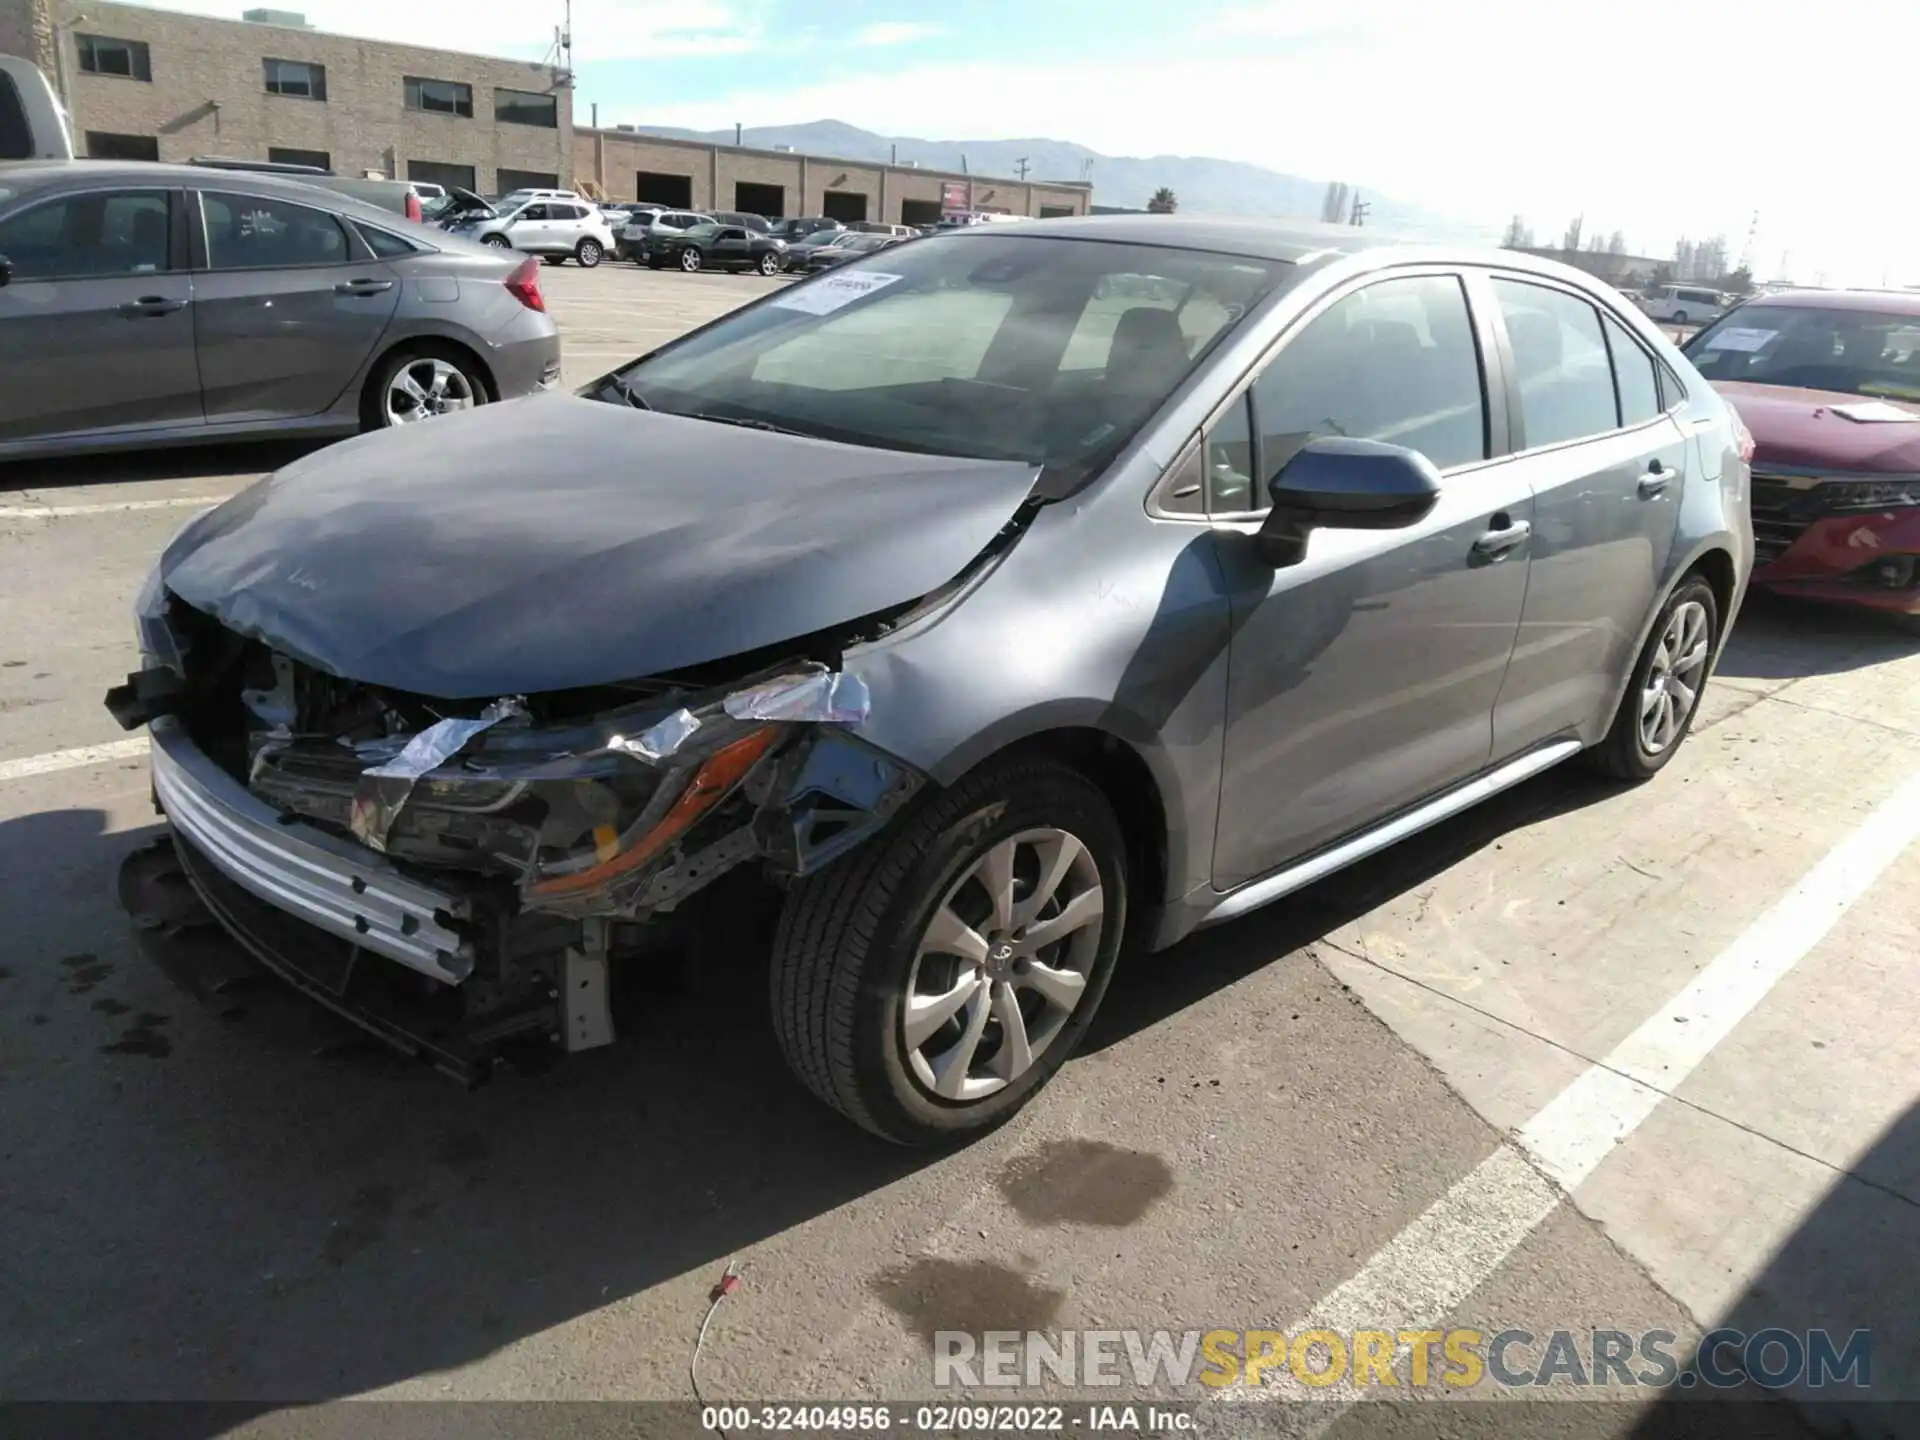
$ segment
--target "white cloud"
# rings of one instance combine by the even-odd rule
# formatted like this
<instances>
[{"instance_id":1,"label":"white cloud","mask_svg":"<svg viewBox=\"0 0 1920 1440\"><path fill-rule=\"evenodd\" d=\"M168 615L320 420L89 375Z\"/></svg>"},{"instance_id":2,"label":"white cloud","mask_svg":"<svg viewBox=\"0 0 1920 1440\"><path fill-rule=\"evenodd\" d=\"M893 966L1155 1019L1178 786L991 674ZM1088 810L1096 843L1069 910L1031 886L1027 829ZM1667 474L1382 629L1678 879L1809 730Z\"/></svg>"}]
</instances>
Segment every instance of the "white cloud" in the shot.
<instances>
[{"instance_id":1,"label":"white cloud","mask_svg":"<svg viewBox=\"0 0 1920 1440\"><path fill-rule=\"evenodd\" d=\"M945 26L928 22L881 22L869 25L856 32L853 37L854 44L865 47L882 47L914 43L948 34Z\"/></svg>"},{"instance_id":2,"label":"white cloud","mask_svg":"<svg viewBox=\"0 0 1920 1440\"><path fill-rule=\"evenodd\" d=\"M470 0L410 0L397 5L387 0L290 0L316 29L429 47L537 59L547 51L567 12L562 0L539 0L532 4L473 5ZM651 59L739 53L764 43L756 11L722 0L573 0L572 31L576 64L631 58ZM157 0L165 8L234 18L241 5L235 0Z\"/></svg>"},{"instance_id":3,"label":"white cloud","mask_svg":"<svg viewBox=\"0 0 1920 1440\"><path fill-rule=\"evenodd\" d=\"M1898 150L1912 126L1912 59L1920 39L1920 12L1870 0L1823 0L1821 24L1756 24L1738 0L1617 0L1602 25L1567 10L1502 0L1456 0L1450 7L1372 0L1352 34L1325 8L1328 42L1293 54L1285 44L1199 42L1188 52L1118 62L1039 57L1029 64L930 61L872 72L822 73L816 80L644 110L635 120L696 126L785 123L828 116L885 133L987 139L1053 136L1119 155L1214 155L1311 177L1344 179L1446 213L1498 225L1518 211L1545 237L1582 213L1589 231L1622 229L1637 251L1667 254L1676 235L1724 232L1737 259L1755 209L1761 216L1754 266L1766 277L1789 249L1799 279L1824 268L1831 283L1920 282L1920 192L1906 182ZM1668 56L1709 56L1682 73Z\"/></svg>"}]
</instances>

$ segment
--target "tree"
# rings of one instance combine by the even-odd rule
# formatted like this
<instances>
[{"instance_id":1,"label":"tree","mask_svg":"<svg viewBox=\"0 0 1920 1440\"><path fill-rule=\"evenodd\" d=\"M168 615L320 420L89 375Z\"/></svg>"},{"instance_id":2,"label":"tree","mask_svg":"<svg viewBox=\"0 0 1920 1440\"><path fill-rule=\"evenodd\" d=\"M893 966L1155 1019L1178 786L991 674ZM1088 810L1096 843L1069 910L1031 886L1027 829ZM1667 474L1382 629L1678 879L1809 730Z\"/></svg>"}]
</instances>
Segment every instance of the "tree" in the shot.
<instances>
[{"instance_id":1,"label":"tree","mask_svg":"<svg viewBox=\"0 0 1920 1440\"><path fill-rule=\"evenodd\" d=\"M1752 293L1753 285L1751 273L1748 267L1742 266L1720 278L1717 288L1742 297Z\"/></svg>"},{"instance_id":2,"label":"tree","mask_svg":"<svg viewBox=\"0 0 1920 1440\"><path fill-rule=\"evenodd\" d=\"M1575 216L1568 225L1563 235L1561 249L1568 252L1578 252L1581 248L1583 225L1583 216Z\"/></svg>"},{"instance_id":3,"label":"tree","mask_svg":"<svg viewBox=\"0 0 1920 1440\"><path fill-rule=\"evenodd\" d=\"M1146 207L1151 214L1173 214L1177 209L1177 197L1172 189L1163 186L1155 190Z\"/></svg>"},{"instance_id":4,"label":"tree","mask_svg":"<svg viewBox=\"0 0 1920 1440\"><path fill-rule=\"evenodd\" d=\"M1521 216L1517 214L1510 219L1501 244L1503 248L1526 249L1534 246L1534 233Z\"/></svg>"},{"instance_id":5,"label":"tree","mask_svg":"<svg viewBox=\"0 0 1920 1440\"><path fill-rule=\"evenodd\" d=\"M1605 245L1605 253L1613 255L1624 255L1628 253L1628 246L1623 232L1617 229L1607 237Z\"/></svg>"},{"instance_id":6,"label":"tree","mask_svg":"<svg viewBox=\"0 0 1920 1440\"><path fill-rule=\"evenodd\" d=\"M1329 182L1324 195L1320 219L1325 222L1339 224L1347 220L1351 196L1350 186L1343 182Z\"/></svg>"}]
</instances>

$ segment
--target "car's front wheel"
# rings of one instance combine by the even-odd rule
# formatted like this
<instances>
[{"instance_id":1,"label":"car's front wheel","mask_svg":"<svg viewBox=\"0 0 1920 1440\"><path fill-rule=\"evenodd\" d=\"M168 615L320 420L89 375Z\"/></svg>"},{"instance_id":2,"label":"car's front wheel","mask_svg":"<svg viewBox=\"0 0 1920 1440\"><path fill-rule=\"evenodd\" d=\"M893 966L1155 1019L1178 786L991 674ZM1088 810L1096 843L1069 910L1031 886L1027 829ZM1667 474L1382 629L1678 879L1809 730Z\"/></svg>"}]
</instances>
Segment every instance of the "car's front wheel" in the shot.
<instances>
[{"instance_id":1,"label":"car's front wheel","mask_svg":"<svg viewBox=\"0 0 1920 1440\"><path fill-rule=\"evenodd\" d=\"M684 271L690 273L699 271L702 267L703 260L699 250L689 246L681 251L679 257L679 267Z\"/></svg>"},{"instance_id":2,"label":"car's front wheel","mask_svg":"<svg viewBox=\"0 0 1920 1440\"><path fill-rule=\"evenodd\" d=\"M574 258L584 268L594 268L600 264L604 253L602 245L596 239L584 238L578 242L574 252Z\"/></svg>"},{"instance_id":3,"label":"car's front wheel","mask_svg":"<svg viewBox=\"0 0 1920 1440\"><path fill-rule=\"evenodd\" d=\"M776 275L780 269L780 262L777 255L771 252L761 255L757 267L761 275L770 277Z\"/></svg>"},{"instance_id":4,"label":"car's front wheel","mask_svg":"<svg viewBox=\"0 0 1920 1440\"><path fill-rule=\"evenodd\" d=\"M1110 979L1125 929L1128 875L1122 834L1105 795L1079 772L1050 759L1026 757L993 762L922 804L863 847L792 887L774 945L770 990L775 1028L789 1064L815 1094L863 1127L900 1144L923 1144L971 1137L1007 1119L1051 1078L1080 1042Z\"/></svg>"},{"instance_id":5,"label":"car's front wheel","mask_svg":"<svg viewBox=\"0 0 1920 1440\"><path fill-rule=\"evenodd\" d=\"M1618 778L1633 781L1648 779L1670 761L1688 733L1699 707L1719 638L1718 602L1711 586L1699 575L1690 575L1669 596L1636 663L1625 695L1605 739L1587 753L1595 766Z\"/></svg>"},{"instance_id":6,"label":"car's front wheel","mask_svg":"<svg viewBox=\"0 0 1920 1440\"><path fill-rule=\"evenodd\" d=\"M506 236L498 234L490 234L482 238L482 243L495 248L504 249L512 248L511 243Z\"/></svg>"}]
</instances>

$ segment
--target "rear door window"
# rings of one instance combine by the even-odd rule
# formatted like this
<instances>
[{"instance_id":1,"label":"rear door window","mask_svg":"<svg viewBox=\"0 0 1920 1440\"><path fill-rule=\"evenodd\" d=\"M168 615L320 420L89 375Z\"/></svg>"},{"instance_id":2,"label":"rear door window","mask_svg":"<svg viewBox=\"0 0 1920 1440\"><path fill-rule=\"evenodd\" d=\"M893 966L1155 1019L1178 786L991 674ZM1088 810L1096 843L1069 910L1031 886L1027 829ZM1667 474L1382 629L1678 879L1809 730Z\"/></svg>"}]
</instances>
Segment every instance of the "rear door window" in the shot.
<instances>
[{"instance_id":1,"label":"rear door window","mask_svg":"<svg viewBox=\"0 0 1920 1440\"><path fill-rule=\"evenodd\" d=\"M1507 329L1519 391L1525 449L1589 438L1616 430L1620 422L1610 361L1597 311L1592 304L1568 292L1526 282L1496 277L1492 282Z\"/></svg>"},{"instance_id":2,"label":"rear door window","mask_svg":"<svg viewBox=\"0 0 1920 1440\"><path fill-rule=\"evenodd\" d=\"M1345 297L1289 338L1255 383L1252 402L1259 433L1257 475L1249 475L1251 485L1277 473L1310 439L1332 435L1379 440L1419 451L1441 470L1486 459L1487 453L1485 396L1481 366L1462 282L1450 274L1385 279ZM1253 506L1265 509L1265 496L1255 489Z\"/></svg>"},{"instance_id":3,"label":"rear door window","mask_svg":"<svg viewBox=\"0 0 1920 1440\"><path fill-rule=\"evenodd\" d=\"M210 270L246 270L346 264L355 255L340 222L331 214L276 198L207 192L202 197Z\"/></svg>"},{"instance_id":4,"label":"rear door window","mask_svg":"<svg viewBox=\"0 0 1920 1440\"><path fill-rule=\"evenodd\" d=\"M1612 357L1618 396L1621 423L1626 426L1634 426L1655 418L1662 410L1654 362L1622 325L1610 316L1605 316L1604 323L1607 340Z\"/></svg>"}]
</instances>

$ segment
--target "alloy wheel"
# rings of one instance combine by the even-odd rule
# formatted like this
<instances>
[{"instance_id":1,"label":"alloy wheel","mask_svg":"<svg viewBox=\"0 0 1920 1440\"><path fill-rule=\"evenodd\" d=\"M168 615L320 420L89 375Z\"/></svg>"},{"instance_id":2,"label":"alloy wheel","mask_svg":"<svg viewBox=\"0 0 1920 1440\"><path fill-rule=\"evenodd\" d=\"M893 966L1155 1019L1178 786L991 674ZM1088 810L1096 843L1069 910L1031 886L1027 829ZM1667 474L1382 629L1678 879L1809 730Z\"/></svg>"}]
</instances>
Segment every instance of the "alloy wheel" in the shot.
<instances>
[{"instance_id":1,"label":"alloy wheel","mask_svg":"<svg viewBox=\"0 0 1920 1440\"><path fill-rule=\"evenodd\" d=\"M699 251L689 247L681 252L679 264L683 271L692 272L699 271L703 262Z\"/></svg>"},{"instance_id":2,"label":"alloy wheel","mask_svg":"<svg viewBox=\"0 0 1920 1440\"><path fill-rule=\"evenodd\" d=\"M777 273L779 268L778 257L770 253L762 256L758 266L760 273L766 276L771 276Z\"/></svg>"},{"instance_id":3,"label":"alloy wheel","mask_svg":"<svg viewBox=\"0 0 1920 1440\"><path fill-rule=\"evenodd\" d=\"M603 253L602 248L597 241L587 239L580 242L576 252L576 259L583 268L595 268L601 261Z\"/></svg>"},{"instance_id":4,"label":"alloy wheel","mask_svg":"<svg viewBox=\"0 0 1920 1440\"><path fill-rule=\"evenodd\" d=\"M1106 918L1100 870L1091 850L1071 833L1052 827L1025 831L998 841L971 863L938 904L921 938L909 973L900 1016L900 1044L909 1069L927 1091L947 1101L974 1102L1002 1089L1029 1069L1059 1034L1085 993Z\"/></svg>"},{"instance_id":5,"label":"alloy wheel","mask_svg":"<svg viewBox=\"0 0 1920 1440\"><path fill-rule=\"evenodd\" d=\"M472 383L460 369L446 360L434 357L420 357L402 364L389 383L384 401L385 419L389 426L410 424L436 416L472 408L476 402Z\"/></svg>"},{"instance_id":6,"label":"alloy wheel","mask_svg":"<svg viewBox=\"0 0 1920 1440\"><path fill-rule=\"evenodd\" d=\"M1697 601L1689 600L1674 609L1653 656L1641 694L1638 734L1643 750L1649 755L1659 755L1671 746L1682 732L1697 705L1709 656L1709 621L1705 607Z\"/></svg>"}]
</instances>

